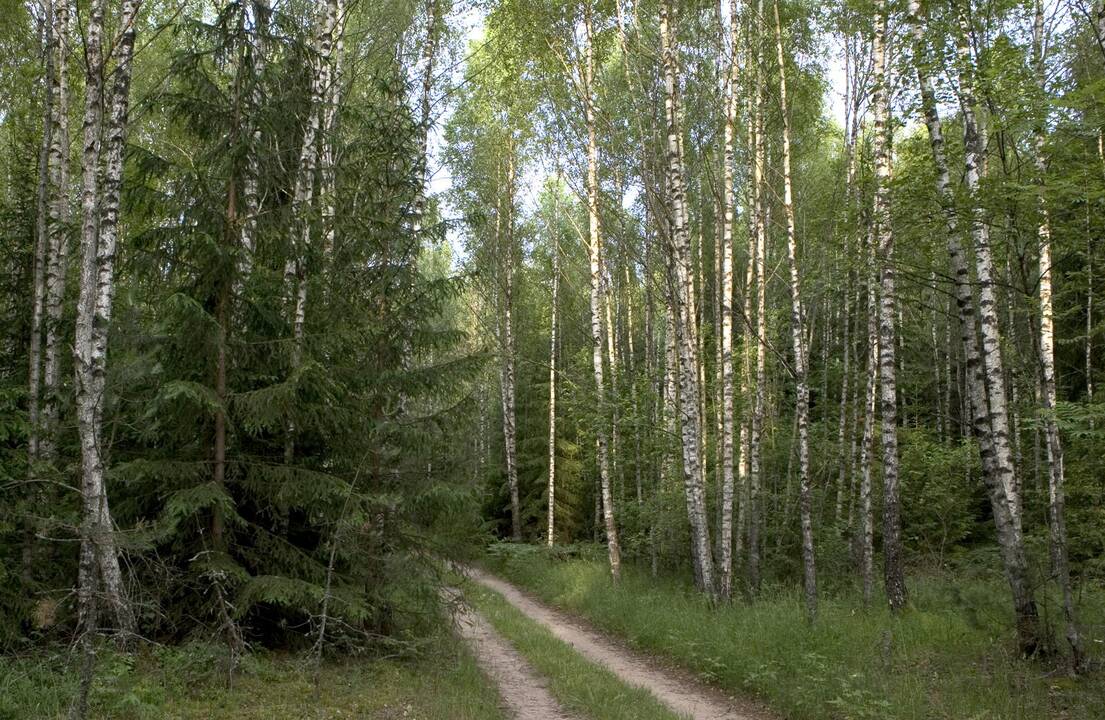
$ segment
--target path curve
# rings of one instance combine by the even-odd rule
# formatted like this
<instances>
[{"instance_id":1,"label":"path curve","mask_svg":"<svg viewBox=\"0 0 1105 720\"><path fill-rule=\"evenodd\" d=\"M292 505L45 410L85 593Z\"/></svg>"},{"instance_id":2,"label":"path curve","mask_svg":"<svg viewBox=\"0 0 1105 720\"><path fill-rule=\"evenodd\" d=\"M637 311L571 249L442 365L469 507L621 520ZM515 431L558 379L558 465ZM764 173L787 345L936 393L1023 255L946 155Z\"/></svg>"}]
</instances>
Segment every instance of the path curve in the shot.
<instances>
[{"instance_id":1,"label":"path curve","mask_svg":"<svg viewBox=\"0 0 1105 720\"><path fill-rule=\"evenodd\" d=\"M770 715L724 697L721 693L705 687L685 674L662 668L648 658L628 650L560 613L529 597L510 583L474 567L465 567L465 573L474 581L500 594L517 609L552 632L556 637L572 646L575 650L592 661L609 669L625 683L646 689L675 712L695 720L766 720Z\"/></svg>"},{"instance_id":2,"label":"path curve","mask_svg":"<svg viewBox=\"0 0 1105 720\"><path fill-rule=\"evenodd\" d=\"M459 591L452 588L442 590L446 601L455 608L455 617L458 633L471 647L479 666L497 686L500 698L500 706L508 716L520 720L577 720L576 716L564 710L552 695L543 677L536 673L522 655L492 629L485 619L461 600Z\"/></svg>"}]
</instances>

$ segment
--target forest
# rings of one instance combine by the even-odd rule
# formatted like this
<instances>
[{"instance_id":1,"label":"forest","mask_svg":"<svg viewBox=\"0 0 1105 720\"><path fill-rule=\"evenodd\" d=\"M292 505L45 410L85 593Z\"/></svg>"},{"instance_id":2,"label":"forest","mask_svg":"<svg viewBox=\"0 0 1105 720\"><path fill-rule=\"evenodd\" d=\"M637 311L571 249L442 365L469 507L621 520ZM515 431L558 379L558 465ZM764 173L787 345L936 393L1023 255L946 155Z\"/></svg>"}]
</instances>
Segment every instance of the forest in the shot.
<instances>
[{"instance_id":1,"label":"forest","mask_svg":"<svg viewBox=\"0 0 1105 720\"><path fill-rule=\"evenodd\" d=\"M1082 0L0 0L0 718L272 718L890 720L1088 720L1105 717L1105 405L1096 378L1105 376L1105 145L1105 2Z\"/></svg>"}]
</instances>

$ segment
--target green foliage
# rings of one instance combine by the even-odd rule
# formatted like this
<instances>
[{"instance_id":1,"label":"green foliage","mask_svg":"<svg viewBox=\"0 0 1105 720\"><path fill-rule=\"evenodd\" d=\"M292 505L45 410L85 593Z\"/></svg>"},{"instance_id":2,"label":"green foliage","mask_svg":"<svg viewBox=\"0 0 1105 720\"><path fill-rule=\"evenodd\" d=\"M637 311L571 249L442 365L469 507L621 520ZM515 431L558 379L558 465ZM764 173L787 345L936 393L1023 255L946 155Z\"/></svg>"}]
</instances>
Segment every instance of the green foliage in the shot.
<instances>
[{"instance_id":1,"label":"green foliage","mask_svg":"<svg viewBox=\"0 0 1105 720\"><path fill-rule=\"evenodd\" d=\"M100 649L100 670L92 695L92 716L106 720L263 720L275 717L308 717L324 713L326 717L391 717L403 714L431 720L496 720L501 717L495 689L481 673L472 656L451 637L435 633L427 652L418 659L371 660L360 658L322 664L320 694L316 695L306 668L310 658L295 655L258 653L239 658L233 682L228 682L225 645L199 642L149 650L137 655L123 655L107 647ZM19 658L0 658L0 720L65 718L77 677L63 655L41 653Z\"/></svg>"},{"instance_id":2,"label":"green foliage","mask_svg":"<svg viewBox=\"0 0 1105 720\"><path fill-rule=\"evenodd\" d=\"M1000 577L973 578L961 567L956 575L914 574L910 578L912 605L902 616L894 616L880 603L865 611L855 588L822 599L817 623L806 624L799 589L770 589L752 602L737 601L732 607L713 607L686 582L664 574L655 578L635 566L624 567L621 585L614 589L602 559L558 561L536 550L489 557L489 565L543 600L586 619L641 650L657 654L696 673L728 693L750 694L768 703L776 711L795 719L878 718L901 720L983 718L1097 718L1105 709L1099 670L1084 678L1059 680L1040 672L1039 666L1019 659L1011 641L1012 614L1004 600ZM1096 592L1085 596L1081 609L1089 627L1105 628L1105 598Z\"/></svg>"}]
</instances>

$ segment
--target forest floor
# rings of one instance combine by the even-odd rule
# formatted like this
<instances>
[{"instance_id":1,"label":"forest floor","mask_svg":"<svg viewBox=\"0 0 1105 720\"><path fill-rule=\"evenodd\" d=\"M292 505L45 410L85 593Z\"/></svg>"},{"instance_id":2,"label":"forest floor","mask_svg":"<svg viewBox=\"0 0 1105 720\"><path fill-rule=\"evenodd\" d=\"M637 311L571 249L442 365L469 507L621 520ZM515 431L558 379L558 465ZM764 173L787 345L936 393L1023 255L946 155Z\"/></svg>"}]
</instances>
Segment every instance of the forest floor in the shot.
<instances>
[{"instance_id":1,"label":"forest floor","mask_svg":"<svg viewBox=\"0 0 1105 720\"><path fill-rule=\"evenodd\" d=\"M148 647L134 654L123 654L101 647L89 716L101 720L504 720L496 690L462 642L443 630L415 659L351 658L324 662L316 691L311 660L302 654L257 651L246 656L229 684L225 670L225 653L221 644L191 643L174 647ZM41 651L21 657L0 657L0 720L64 719L76 689L77 673L70 655L63 646L52 652Z\"/></svg>"},{"instance_id":2,"label":"forest floor","mask_svg":"<svg viewBox=\"0 0 1105 720\"><path fill-rule=\"evenodd\" d=\"M598 632L579 619L555 610L527 595L511 584L477 568L465 568L465 575L474 583L498 595L524 616L546 630L555 638L591 663L608 671L622 684L644 690L677 716L694 720L762 720L768 716L763 710L729 697L697 680L684 670L662 665L651 657L631 650ZM530 712L514 717L538 720L560 717L556 715L536 715ZM516 690L500 682L500 690L505 698ZM594 710L582 702L589 715L595 715ZM485 594L483 607L489 606Z\"/></svg>"},{"instance_id":3,"label":"forest floor","mask_svg":"<svg viewBox=\"0 0 1105 720\"><path fill-rule=\"evenodd\" d=\"M477 570L472 583L483 582L568 641L583 654L603 662L576 633L601 639L601 647L632 648L635 668L674 670L692 686L709 685L714 698L744 697L760 701L783 717L801 720L1097 720L1105 715L1105 593L1089 587L1081 595L1082 626L1095 670L1078 678L1069 674L1063 653L1050 658L1023 661L1016 652L1012 622L1001 580L978 567L955 580L934 573L910 575L911 607L902 616L893 616L879 604L866 611L857 593L845 584L823 594L818 621L811 627L805 620L800 592L784 584L766 586L757 599L722 607L711 606L683 577L652 577L647 569L624 565L621 585L612 586L604 560L551 555L542 549L514 545L484 559L483 565L509 583ZM1061 638L1050 599L1041 594L1045 623ZM734 705L734 712L760 718L754 706Z\"/></svg>"}]
</instances>

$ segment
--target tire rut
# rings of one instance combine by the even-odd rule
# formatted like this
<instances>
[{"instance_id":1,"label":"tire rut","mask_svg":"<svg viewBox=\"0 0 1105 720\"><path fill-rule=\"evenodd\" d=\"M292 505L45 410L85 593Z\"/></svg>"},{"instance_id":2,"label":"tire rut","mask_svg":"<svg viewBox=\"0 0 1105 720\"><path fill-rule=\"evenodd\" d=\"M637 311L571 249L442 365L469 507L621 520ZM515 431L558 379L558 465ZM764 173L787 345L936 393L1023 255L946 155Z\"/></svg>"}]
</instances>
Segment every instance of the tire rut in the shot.
<instances>
[{"instance_id":1,"label":"tire rut","mask_svg":"<svg viewBox=\"0 0 1105 720\"><path fill-rule=\"evenodd\" d=\"M625 683L646 689L675 712L695 720L770 720L771 715L750 705L725 696L716 690L704 686L687 673L660 667L653 659L628 650L584 626L580 622L533 599L508 582L474 567L466 567L465 574L473 581L500 594L511 604L531 619L539 623L586 658L610 670Z\"/></svg>"},{"instance_id":2,"label":"tire rut","mask_svg":"<svg viewBox=\"0 0 1105 720\"><path fill-rule=\"evenodd\" d=\"M517 720L580 720L577 716L565 710L550 692L547 682L510 643L500 636L480 614L464 603L457 589L447 588L442 591L445 600L455 608L454 616L458 633L471 647L480 668L497 686L500 698L500 706L508 716Z\"/></svg>"}]
</instances>

